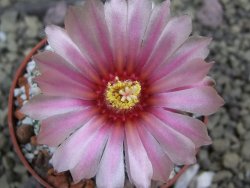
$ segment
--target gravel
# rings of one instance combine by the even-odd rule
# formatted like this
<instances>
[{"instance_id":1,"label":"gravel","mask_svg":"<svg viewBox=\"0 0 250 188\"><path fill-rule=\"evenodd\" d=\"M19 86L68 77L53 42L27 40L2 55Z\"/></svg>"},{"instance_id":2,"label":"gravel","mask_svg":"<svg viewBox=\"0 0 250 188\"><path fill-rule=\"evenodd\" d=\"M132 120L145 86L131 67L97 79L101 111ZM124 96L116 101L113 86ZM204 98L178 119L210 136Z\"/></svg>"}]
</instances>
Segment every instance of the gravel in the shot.
<instances>
[{"instance_id":1,"label":"gravel","mask_svg":"<svg viewBox=\"0 0 250 188\"><path fill-rule=\"evenodd\" d=\"M204 13L204 5L203 0L172 0L172 11L176 15L186 13L192 15L194 22L193 27L194 35L213 36L213 41L210 47L211 51L209 59L217 62L214 66L210 74L217 82L216 88L226 101L225 106L217 113L209 118L208 129L213 141L211 146L203 147L198 154L199 169L194 179L196 179L202 174L208 172L214 173L210 187L213 188L250 188L250 97L250 26L249 22L250 18L250 5L249 0L239 0L235 1L225 0L218 0L217 3L222 7L222 11L218 8L214 15L219 18L218 23L210 22L202 17L200 12ZM45 17L47 10L56 6L57 1L51 1L45 6L40 3L42 11L37 10L40 1L36 0L0 0L0 84L0 164L0 188L12 188L27 187L36 184L32 178L30 180L28 174L14 152L10 140L7 124L7 100L12 79L14 74L24 57L38 41L44 37ZM197 183L192 183L188 186L192 188L197 188ZM50 20L45 22L61 22L57 20Z\"/></svg>"},{"instance_id":2,"label":"gravel","mask_svg":"<svg viewBox=\"0 0 250 188\"><path fill-rule=\"evenodd\" d=\"M223 157L223 163L224 167L234 170L236 170L238 166L240 159L239 155L235 153L226 153Z\"/></svg>"}]
</instances>

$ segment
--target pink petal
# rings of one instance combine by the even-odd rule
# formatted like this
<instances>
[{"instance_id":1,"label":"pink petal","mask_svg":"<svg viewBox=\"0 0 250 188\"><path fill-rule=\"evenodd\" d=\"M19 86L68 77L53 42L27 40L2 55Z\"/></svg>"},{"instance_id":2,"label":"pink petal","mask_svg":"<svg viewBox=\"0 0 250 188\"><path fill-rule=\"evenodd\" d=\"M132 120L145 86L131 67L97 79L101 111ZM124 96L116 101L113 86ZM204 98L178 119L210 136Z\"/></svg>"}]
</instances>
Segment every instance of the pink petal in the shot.
<instances>
[{"instance_id":1,"label":"pink petal","mask_svg":"<svg viewBox=\"0 0 250 188\"><path fill-rule=\"evenodd\" d=\"M127 69L132 70L136 61L136 58L142 42L143 36L147 27L148 22L152 9L152 2L147 0L129 0L127 1L128 5L128 21L127 25L128 47L127 61L126 65Z\"/></svg>"},{"instance_id":2,"label":"pink petal","mask_svg":"<svg viewBox=\"0 0 250 188\"><path fill-rule=\"evenodd\" d=\"M105 17L109 32L111 45L113 53L114 60L116 68L121 72L121 70L122 72L126 62L127 46L127 40L126 40L128 36L127 33L127 26L128 16L127 12L128 8L127 1L121 0L111 0L106 2L105 3L104 7L105 9Z\"/></svg>"},{"instance_id":3,"label":"pink petal","mask_svg":"<svg viewBox=\"0 0 250 188\"><path fill-rule=\"evenodd\" d=\"M209 86L214 87L216 85L215 80L208 76L205 76L202 80L193 84L189 85L187 85L173 89L172 89L166 92L172 92L182 90L190 89L196 87L205 86ZM151 90L151 89L150 87L149 92L151 91L153 93Z\"/></svg>"},{"instance_id":4,"label":"pink petal","mask_svg":"<svg viewBox=\"0 0 250 188\"><path fill-rule=\"evenodd\" d=\"M124 137L124 130L123 125L111 125L109 126L113 126L113 128L111 136L110 136L105 149L103 156L101 160L99 169L97 173L96 178L97 187L110 187L108 188L124 187L125 174L124 169L123 143Z\"/></svg>"},{"instance_id":5,"label":"pink petal","mask_svg":"<svg viewBox=\"0 0 250 188\"><path fill-rule=\"evenodd\" d=\"M192 26L191 19L189 16L182 16L180 17L175 17L170 20L164 29L155 46L151 55L148 60L146 65L143 67L142 72L142 76L144 77L148 77L152 72L155 68L164 62L164 60L167 60L177 48L183 44L190 34L192 30ZM152 45L154 44L149 44Z\"/></svg>"},{"instance_id":6,"label":"pink petal","mask_svg":"<svg viewBox=\"0 0 250 188\"><path fill-rule=\"evenodd\" d=\"M55 169L59 172L65 171L71 169L73 169L82 159L84 152L86 152L86 149L93 140L97 140L96 137L98 135L99 129L103 127L105 124L105 120L97 116L94 116L91 120L87 122L84 126L79 129L72 135L61 145L59 146L55 152L52 157L52 163Z\"/></svg>"},{"instance_id":7,"label":"pink petal","mask_svg":"<svg viewBox=\"0 0 250 188\"><path fill-rule=\"evenodd\" d=\"M201 115L209 115L215 112L224 104L224 100L218 95L214 88L213 88L209 86L199 86L201 87L196 87L184 90L158 94L153 96L151 101L153 106L161 107L165 107L178 110L189 112Z\"/></svg>"},{"instance_id":8,"label":"pink petal","mask_svg":"<svg viewBox=\"0 0 250 188\"><path fill-rule=\"evenodd\" d=\"M37 83L43 94L50 96L56 96L69 97L83 99L88 100L92 100L96 98L96 96L95 92L90 89L89 88L71 81L66 76L62 74L56 76L48 74L43 74L33 79L36 83Z\"/></svg>"},{"instance_id":9,"label":"pink petal","mask_svg":"<svg viewBox=\"0 0 250 188\"><path fill-rule=\"evenodd\" d=\"M151 134L142 126L138 126L137 128L141 139L144 146L147 152L149 158L152 164L153 170L153 179L158 181L167 182L167 181L169 178L171 171L172 171L174 166L173 163L162 149L159 144Z\"/></svg>"},{"instance_id":10,"label":"pink petal","mask_svg":"<svg viewBox=\"0 0 250 188\"><path fill-rule=\"evenodd\" d=\"M185 86L194 84L200 82L208 73L213 64L214 63L207 63L201 59L196 59L188 62L178 67L174 70L162 78L152 83L152 88L151 86L150 90L152 93L165 92L169 91L169 90Z\"/></svg>"},{"instance_id":11,"label":"pink petal","mask_svg":"<svg viewBox=\"0 0 250 188\"><path fill-rule=\"evenodd\" d=\"M54 97L41 95L37 95L30 100L22 107L21 112L31 117L32 119L39 120L45 119L52 116L62 114L81 109L83 107L89 106L91 104L90 102L78 99L69 98L65 97Z\"/></svg>"},{"instance_id":12,"label":"pink petal","mask_svg":"<svg viewBox=\"0 0 250 188\"><path fill-rule=\"evenodd\" d=\"M137 67L140 68L146 63L155 45L165 26L169 20L170 18L170 2L171 1L167 0L160 4L156 4L156 5L152 11L145 34L143 38L142 47L139 58Z\"/></svg>"},{"instance_id":13,"label":"pink petal","mask_svg":"<svg viewBox=\"0 0 250 188\"><path fill-rule=\"evenodd\" d=\"M155 81L155 80L159 79L168 74L180 66L195 59L202 59L204 60L207 56L209 52L208 48L207 47L211 41L211 38L201 37L190 37L174 54L164 65L158 67L155 71L156 74L152 74L150 78L151 81Z\"/></svg>"},{"instance_id":14,"label":"pink petal","mask_svg":"<svg viewBox=\"0 0 250 188\"><path fill-rule=\"evenodd\" d=\"M137 187L150 187L151 181L151 180L153 173L152 165L149 159L146 151L142 143L137 130L135 126L142 126L133 124L129 121L125 126L125 132L126 136L125 149L126 161L127 171L129 175L130 181Z\"/></svg>"},{"instance_id":15,"label":"pink petal","mask_svg":"<svg viewBox=\"0 0 250 188\"><path fill-rule=\"evenodd\" d=\"M199 147L203 145L207 145L211 144L211 139L208 135L207 129L206 125L199 120L192 117L176 113L170 112L170 111L159 108L154 108L153 110L152 108L152 113L167 125L179 132L185 136L192 140L196 147Z\"/></svg>"},{"instance_id":16,"label":"pink petal","mask_svg":"<svg viewBox=\"0 0 250 188\"><path fill-rule=\"evenodd\" d=\"M62 77L62 75L69 80L73 81L79 84L90 87L94 84L90 82L88 77L85 77L80 73L73 67L66 62L62 57L57 54L53 52L47 51L39 53L36 55L33 58L37 64L39 71L47 76L53 77Z\"/></svg>"},{"instance_id":17,"label":"pink petal","mask_svg":"<svg viewBox=\"0 0 250 188\"><path fill-rule=\"evenodd\" d=\"M99 79L96 72L89 63L87 59L81 52L74 42L72 41L67 32L63 29L57 26L52 25L46 27L45 31L47 35L49 44L57 54L60 54L67 62L69 64L75 68L76 70L81 72L84 76L92 78L90 79L92 80L99 81Z\"/></svg>"},{"instance_id":18,"label":"pink petal","mask_svg":"<svg viewBox=\"0 0 250 188\"><path fill-rule=\"evenodd\" d=\"M45 144L51 146L57 146L62 143L65 139L77 129L81 126L84 126L86 122L88 122L92 116L96 113L93 109L89 107L86 107L79 110L71 112L64 114L57 115L49 118L42 121L41 124L40 130L37 139L39 144Z\"/></svg>"},{"instance_id":19,"label":"pink petal","mask_svg":"<svg viewBox=\"0 0 250 188\"><path fill-rule=\"evenodd\" d=\"M70 169L71 174L73 178L74 183L76 183L83 179L89 179L95 176L97 172L100 162L103 152L105 146L111 129L111 125L106 125L104 126L98 130L94 137L92 137L81 156L80 160L76 166L72 169Z\"/></svg>"},{"instance_id":20,"label":"pink petal","mask_svg":"<svg viewBox=\"0 0 250 188\"><path fill-rule=\"evenodd\" d=\"M67 14L65 18L65 26L66 30L71 38L79 48L84 55L88 57L94 65L98 67L99 71L103 74L106 74L108 69L112 67L111 64L113 60L111 48L109 44L109 38L107 26L105 22L104 7L102 2L98 0L87 0L82 7L70 7Z\"/></svg>"},{"instance_id":21,"label":"pink petal","mask_svg":"<svg viewBox=\"0 0 250 188\"><path fill-rule=\"evenodd\" d=\"M192 164L196 162L195 153L196 155L195 147L191 140L173 129L169 126L165 124L153 115L149 113L145 113L143 117L145 126L148 130L160 144L163 149L164 149L168 156L175 164L179 165L188 164Z\"/></svg>"}]
</instances>

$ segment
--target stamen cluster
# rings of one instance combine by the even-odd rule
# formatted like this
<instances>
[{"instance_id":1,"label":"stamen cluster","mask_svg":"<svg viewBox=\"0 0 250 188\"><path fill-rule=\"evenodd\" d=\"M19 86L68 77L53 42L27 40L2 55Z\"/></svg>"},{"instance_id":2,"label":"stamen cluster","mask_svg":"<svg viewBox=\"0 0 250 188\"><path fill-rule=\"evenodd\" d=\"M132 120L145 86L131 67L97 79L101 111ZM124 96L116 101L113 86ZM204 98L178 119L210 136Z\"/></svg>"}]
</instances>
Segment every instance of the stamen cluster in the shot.
<instances>
[{"instance_id":1,"label":"stamen cluster","mask_svg":"<svg viewBox=\"0 0 250 188\"><path fill-rule=\"evenodd\" d=\"M132 108L139 102L139 98L141 90L141 86L139 82L137 81L129 81L131 80L120 81L119 78L115 78L117 79L112 83L113 82L108 82L108 83L105 95L107 103L115 109L120 110L127 110Z\"/></svg>"}]
</instances>

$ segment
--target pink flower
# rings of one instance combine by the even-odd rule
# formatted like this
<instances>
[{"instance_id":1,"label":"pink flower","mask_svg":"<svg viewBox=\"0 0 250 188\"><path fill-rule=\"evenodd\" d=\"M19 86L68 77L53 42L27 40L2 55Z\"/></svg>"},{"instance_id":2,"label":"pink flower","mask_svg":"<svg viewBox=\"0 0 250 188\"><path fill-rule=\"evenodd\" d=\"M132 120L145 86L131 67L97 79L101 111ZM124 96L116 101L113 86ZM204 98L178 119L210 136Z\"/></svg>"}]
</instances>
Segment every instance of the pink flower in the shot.
<instances>
[{"instance_id":1,"label":"pink flower","mask_svg":"<svg viewBox=\"0 0 250 188\"><path fill-rule=\"evenodd\" d=\"M75 182L96 176L97 187L123 187L126 171L131 182L138 187L149 187L151 179L166 182L174 165L191 164L196 162L196 149L203 145L211 144L211 140L207 133L207 128L202 122L194 118L189 114L210 115L223 105L223 100L210 84L211 79L206 76L212 64L204 61L208 54L207 46L210 42L210 38L198 37L189 37L192 29L190 16L171 17L169 8L170 4L169 0L157 5L152 9L152 2L147 0L110 0L104 4L97 0L87 0L83 7L71 7L65 19L65 29L54 26L48 26L46 30L48 41L55 52L44 51L34 57L42 74L35 79L43 93L33 98L22 108L23 112L33 118L41 121L41 127L38 139L39 143L57 147L52 159L53 166L59 172L70 170Z\"/></svg>"}]
</instances>

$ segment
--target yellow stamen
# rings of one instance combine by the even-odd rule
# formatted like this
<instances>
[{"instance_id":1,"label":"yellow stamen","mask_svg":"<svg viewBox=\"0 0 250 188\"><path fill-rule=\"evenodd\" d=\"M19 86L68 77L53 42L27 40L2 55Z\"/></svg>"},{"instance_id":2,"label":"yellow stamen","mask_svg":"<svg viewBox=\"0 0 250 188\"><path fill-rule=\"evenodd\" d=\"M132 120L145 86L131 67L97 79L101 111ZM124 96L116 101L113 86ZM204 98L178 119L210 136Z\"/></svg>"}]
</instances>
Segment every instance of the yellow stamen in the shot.
<instances>
[{"instance_id":1,"label":"yellow stamen","mask_svg":"<svg viewBox=\"0 0 250 188\"><path fill-rule=\"evenodd\" d=\"M114 108L120 110L125 110L130 109L133 107L139 102L139 98L141 90L141 86L139 82L137 81L132 81L128 80L124 81L120 81L119 78L116 78L114 82L110 82L108 83L105 95L106 97L106 101Z\"/></svg>"}]
</instances>

